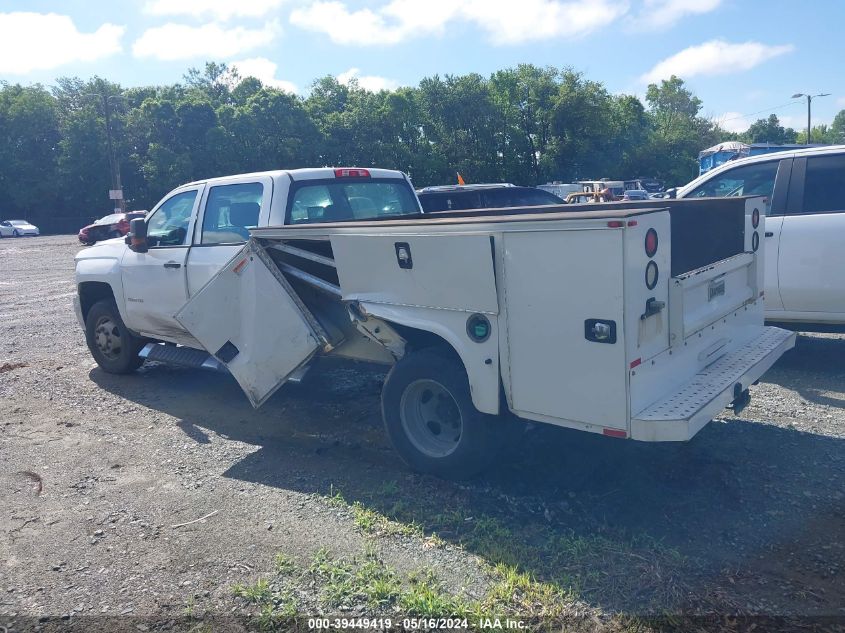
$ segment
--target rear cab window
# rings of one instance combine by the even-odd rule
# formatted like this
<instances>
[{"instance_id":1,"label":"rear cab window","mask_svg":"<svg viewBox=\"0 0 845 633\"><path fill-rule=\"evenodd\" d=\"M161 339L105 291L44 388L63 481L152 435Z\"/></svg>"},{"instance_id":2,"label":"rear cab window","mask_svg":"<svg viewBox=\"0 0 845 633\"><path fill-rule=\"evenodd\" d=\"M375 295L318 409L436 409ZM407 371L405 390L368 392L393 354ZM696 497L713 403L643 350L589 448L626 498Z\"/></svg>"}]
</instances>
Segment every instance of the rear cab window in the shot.
<instances>
[{"instance_id":1,"label":"rear cab window","mask_svg":"<svg viewBox=\"0 0 845 633\"><path fill-rule=\"evenodd\" d=\"M210 188L203 216L201 238L200 243L204 245L244 243L249 237L249 230L258 226L262 200L264 195L264 185L259 182L248 182L214 186Z\"/></svg>"},{"instance_id":2,"label":"rear cab window","mask_svg":"<svg viewBox=\"0 0 845 633\"><path fill-rule=\"evenodd\" d=\"M809 157L807 161L802 210L806 214L845 212L845 154Z\"/></svg>"},{"instance_id":3,"label":"rear cab window","mask_svg":"<svg viewBox=\"0 0 845 633\"><path fill-rule=\"evenodd\" d=\"M288 203L287 224L303 224L381 219L421 213L416 198L407 182L401 179L379 178L354 179L350 178L336 179L306 180L292 182Z\"/></svg>"}]
</instances>

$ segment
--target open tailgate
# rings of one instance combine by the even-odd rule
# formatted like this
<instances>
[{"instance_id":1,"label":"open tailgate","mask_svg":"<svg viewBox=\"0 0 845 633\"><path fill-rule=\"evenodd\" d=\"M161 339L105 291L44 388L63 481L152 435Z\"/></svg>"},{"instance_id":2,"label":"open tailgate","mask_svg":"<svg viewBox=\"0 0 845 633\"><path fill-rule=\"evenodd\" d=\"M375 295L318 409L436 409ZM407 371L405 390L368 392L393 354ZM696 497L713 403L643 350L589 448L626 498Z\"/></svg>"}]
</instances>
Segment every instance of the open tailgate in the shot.
<instances>
[{"instance_id":1,"label":"open tailgate","mask_svg":"<svg viewBox=\"0 0 845 633\"><path fill-rule=\"evenodd\" d=\"M174 315L176 320L203 345L206 350L226 366L245 392L254 407L260 406L300 367L309 361L316 351L327 345L323 331L274 264L257 244L252 240Z\"/></svg>"}]
</instances>

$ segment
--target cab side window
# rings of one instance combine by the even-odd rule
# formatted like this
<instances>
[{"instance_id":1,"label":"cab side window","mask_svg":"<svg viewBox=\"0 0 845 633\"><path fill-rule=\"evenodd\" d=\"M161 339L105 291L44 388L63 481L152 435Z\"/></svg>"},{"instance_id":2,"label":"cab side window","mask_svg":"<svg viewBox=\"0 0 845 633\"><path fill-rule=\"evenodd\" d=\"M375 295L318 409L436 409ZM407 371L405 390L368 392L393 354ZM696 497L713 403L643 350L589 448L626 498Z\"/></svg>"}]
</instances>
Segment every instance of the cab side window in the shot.
<instances>
[{"instance_id":1,"label":"cab side window","mask_svg":"<svg viewBox=\"0 0 845 633\"><path fill-rule=\"evenodd\" d=\"M778 161L770 161L739 167L728 170L703 183L686 195L687 198L704 197L725 197L755 195L767 196L771 199L778 168Z\"/></svg>"},{"instance_id":2,"label":"cab side window","mask_svg":"<svg viewBox=\"0 0 845 633\"><path fill-rule=\"evenodd\" d=\"M818 213L845 212L845 154L838 155L809 157L807 162L803 202L803 213L810 214Z\"/></svg>"},{"instance_id":3,"label":"cab side window","mask_svg":"<svg viewBox=\"0 0 845 633\"><path fill-rule=\"evenodd\" d=\"M203 245L242 243L249 239L249 229L257 227L259 218L264 189L262 183L239 183L237 184L215 186L210 189L203 218L201 241Z\"/></svg>"},{"instance_id":4,"label":"cab side window","mask_svg":"<svg viewBox=\"0 0 845 633\"><path fill-rule=\"evenodd\" d=\"M166 200L150 217L147 222L147 230L148 242L151 247L180 246L187 244L188 228L198 191L194 190L177 194Z\"/></svg>"}]
</instances>

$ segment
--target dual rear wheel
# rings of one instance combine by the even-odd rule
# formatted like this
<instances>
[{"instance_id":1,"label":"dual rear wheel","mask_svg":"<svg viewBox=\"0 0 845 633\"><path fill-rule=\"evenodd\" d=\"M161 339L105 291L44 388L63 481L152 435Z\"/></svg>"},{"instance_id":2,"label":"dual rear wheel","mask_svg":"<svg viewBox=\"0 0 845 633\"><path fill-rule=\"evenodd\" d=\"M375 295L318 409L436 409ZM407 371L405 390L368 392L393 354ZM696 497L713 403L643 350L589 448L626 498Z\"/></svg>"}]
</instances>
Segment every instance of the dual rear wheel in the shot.
<instances>
[{"instance_id":1,"label":"dual rear wheel","mask_svg":"<svg viewBox=\"0 0 845 633\"><path fill-rule=\"evenodd\" d=\"M430 348L409 353L394 365L387 377L382 393L382 413L387 433L398 454L412 469L450 479L463 479L477 474L488 466L501 452L503 445L519 431L518 423L502 416L494 416L479 412L472 402L467 374L459 360L447 350Z\"/></svg>"}]
</instances>

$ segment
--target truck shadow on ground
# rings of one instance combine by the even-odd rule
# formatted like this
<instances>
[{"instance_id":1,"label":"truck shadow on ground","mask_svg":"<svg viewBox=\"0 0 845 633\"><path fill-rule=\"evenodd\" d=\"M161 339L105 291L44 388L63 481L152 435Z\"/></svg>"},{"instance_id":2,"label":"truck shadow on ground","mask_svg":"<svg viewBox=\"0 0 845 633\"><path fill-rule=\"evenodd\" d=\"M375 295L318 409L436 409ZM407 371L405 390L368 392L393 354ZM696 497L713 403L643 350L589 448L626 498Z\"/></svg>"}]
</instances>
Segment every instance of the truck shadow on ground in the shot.
<instances>
[{"instance_id":1,"label":"truck shadow on ground","mask_svg":"<svg viewBox=\"0 0 845 633\"><path fill-rule=\"evenodd\" d=\"M845 344L845 335L835 335L828 337L798 335L795 349L786 353L774 367L765 376L765 381L797 391L808 402L840 408L845 407Z\"/></svg>"},{"instance_id":2,"label":"truck shadow on ground","mask_svg":"<svg viewBox=\"0 0 845 633\"><path fill-rule=\"evenodd\" d=\"M711 606L730 610L762 609L764 613L836 613L838 596L845 595L845 553L835 535L836 548L822 551L833 535L844 533L845 440L731 415L706 427L690 444L640 444L546 426L527 432L483 477L460 485L409 472L389 447L380 423L379 394L383 374L371 369L325 362L303 384L285 386L260 410L252 410L230 377L161 366L145 367L137 377L114 377L93 369L90 378L109 392L179 418L179 426L189 438L206 443L210 432L261 448L233 465L223 475L239 480L329 497L338 494L361 510L373 511L399 522L418 526L497 564L516 566L541 581L572 589L582 599L611 610L657 611ZM784 386L795 389L790 381L807 371L827 376L842 370L829 360L845 343L835 338L801 347L772 372Z\"/></svg>"}]
</instances>

